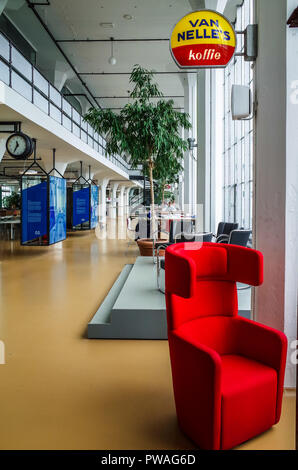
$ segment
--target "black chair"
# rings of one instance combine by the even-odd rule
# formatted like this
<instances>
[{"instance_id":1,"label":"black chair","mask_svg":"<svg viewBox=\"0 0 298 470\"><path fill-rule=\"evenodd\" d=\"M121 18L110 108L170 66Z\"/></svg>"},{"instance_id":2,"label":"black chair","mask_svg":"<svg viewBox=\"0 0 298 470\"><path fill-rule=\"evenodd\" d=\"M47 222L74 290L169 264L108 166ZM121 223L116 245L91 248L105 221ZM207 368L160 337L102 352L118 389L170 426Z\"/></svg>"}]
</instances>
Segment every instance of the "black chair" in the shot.
<instances>
[{"instance_id":1,"label":"black chair","mask_svg":"<svg viewBox=\"0 0 298 470\"><path fill-rule=\"evenodd\" d=\"M247 247L252 231L250 230L238 229L240 230L232 230L229 235L222 235L220 239L221 240L216 243L224 243Z\"/></svg>"},{"instance_id":2,"label":"black chair","mask_svg":"<svg viewBox=\"0 0 298 470\"><path fill-rule=\"evenodd\" d=\"M240 224L236 223L225 222L221 222L218 224L218 228L217 233L215 238L217 243L224 243L224 242L220 240L223 238L226 240L227 238L233 230L237 230Z\"/></svg>"},{"instance_id":3,"label":"black chair","mask_svg":"<svg viewBox=\"0 0 298 470\"><path fill-rule=\"evenodd\" d=\"M139 239L146 238L151 238L151 221L150 214L146 214L144 215L140 215L138 219L138 222L135 228L135 242Z\"/></svg>"},{"instance_id":4,"label":"black chair","mask_svg":"<svg viewBox=\"0 0 298 470\"><path fill-rule=\"evenodd\" d=\"M174 220L170 221L169 241L170 243L174 243L177 236L183 233L184 234L190 234L192 233L193 225L193 221L191 220L186 220L180 219L182 220Z\"/></svg>"},{"instance_id":5,"label":"black chair","mask_svg":"<svg viewBox=\"0 0 298 470\"><path fill-rule=\"evenodd\" d=\"M160 244L157 249L157 286L159 290L163 293L165 293L165 259L160 257L159 256L159 250L164 249L169 246L175 243L194 242L211 242L213 235L211 232L204 232L196 234L183 232L175 235L174 243L168 242L169 243Z\"/></svg>"},{"instance_id":6,"label":"black chair","mask_svg":"<svg viewBox=\"0 0 298 470\"><path fill-rule=\"evenodd\" d=\"M175 238L175 243L188 242L212 242L213 234L210 232L204 232L196 234L183 232L183 233L178 234Z\"/></svg>"}]
</instances>

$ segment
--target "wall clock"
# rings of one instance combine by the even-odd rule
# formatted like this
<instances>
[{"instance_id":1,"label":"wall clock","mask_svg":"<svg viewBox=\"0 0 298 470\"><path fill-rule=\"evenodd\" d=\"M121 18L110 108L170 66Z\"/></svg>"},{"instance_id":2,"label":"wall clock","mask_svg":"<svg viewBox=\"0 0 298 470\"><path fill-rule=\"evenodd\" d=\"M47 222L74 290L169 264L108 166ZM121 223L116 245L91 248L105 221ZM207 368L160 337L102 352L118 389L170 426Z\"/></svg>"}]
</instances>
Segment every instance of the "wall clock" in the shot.
<instances>
[{"instance_id":1,"label":"wall clock","mask_svg":"<svg viewBox=\"0 0 298 470\"><path fill-rule=\"evenodd\" d=\"M27 159L33 152L34 146L33 142L31 138L25 134L21 132L16 132L9 136L6 142L6 147L7 151L12 157L16 159L23 160Z\"/></svg>"}]
</instances>

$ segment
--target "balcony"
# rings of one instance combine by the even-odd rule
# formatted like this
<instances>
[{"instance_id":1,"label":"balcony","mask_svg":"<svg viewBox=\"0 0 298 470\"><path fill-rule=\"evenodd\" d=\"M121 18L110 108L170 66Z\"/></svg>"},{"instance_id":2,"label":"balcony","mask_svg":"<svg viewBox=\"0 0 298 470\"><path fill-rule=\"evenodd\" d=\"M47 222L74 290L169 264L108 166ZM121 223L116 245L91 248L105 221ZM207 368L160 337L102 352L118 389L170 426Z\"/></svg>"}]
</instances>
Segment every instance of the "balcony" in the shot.
<instances>
[{"instance_id":1,"label":"balcony","mask_svg":"<svg viewBox=\"0 0 298 470\"><path fill-rule=\"evenodd\" d=\"M106 141L100 134L96 132L90 124L84 122L83 117L65 98L43 75L40 71L29 62L4 34L0 32L0 80L17 92L69 131L122 170L130 174L130 167L126 161L119 155L111 155L106 152Z\"/></svg>"}]
</instances>

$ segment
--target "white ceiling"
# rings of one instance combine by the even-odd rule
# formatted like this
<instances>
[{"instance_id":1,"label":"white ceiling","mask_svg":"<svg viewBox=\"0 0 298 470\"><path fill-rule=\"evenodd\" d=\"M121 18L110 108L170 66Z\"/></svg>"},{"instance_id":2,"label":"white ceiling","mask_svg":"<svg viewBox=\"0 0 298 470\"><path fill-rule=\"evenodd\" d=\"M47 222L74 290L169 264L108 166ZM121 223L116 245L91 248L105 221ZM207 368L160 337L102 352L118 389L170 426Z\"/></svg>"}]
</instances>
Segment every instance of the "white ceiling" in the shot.
<instances>
[{"instance_id":1,"label":"white ceiling","mask_svg":"<svg viewBox=\"0 0 298 470\"><path fill-rule=\"evenodd\" d=\"M87 0L83 2L79 0L51 0L49 7L36 7L56 39L102 39L109 40L111 36L117 39L168 39L175 23L192 9L191 5L189 0ZM79 73L88 73L101 72L109 73L130 72L135 64L161 72L178 72L179 70L171 57L168 40L164 41L136 42L114 42L114 55L118 61L114 67L107 62L112 52L110 42L80 43L59 43ZM129 75L82 75L83 79L95 96L127 96L132 87L129 83ZM184 95L185 74L173 74L155 75L156 81L165 95ZM99 99L100 106L117 108L121 107L128 101L123 98L117 99ZM111 22L116 26L112 29L106 29L99 25L103 22ZM183 98L174 99L176 107L183 108ZM133 16L133 20L127 20L122 17L127 14ZM67 84L71 87L71 79Z\"/></svg>"}]
</instances>

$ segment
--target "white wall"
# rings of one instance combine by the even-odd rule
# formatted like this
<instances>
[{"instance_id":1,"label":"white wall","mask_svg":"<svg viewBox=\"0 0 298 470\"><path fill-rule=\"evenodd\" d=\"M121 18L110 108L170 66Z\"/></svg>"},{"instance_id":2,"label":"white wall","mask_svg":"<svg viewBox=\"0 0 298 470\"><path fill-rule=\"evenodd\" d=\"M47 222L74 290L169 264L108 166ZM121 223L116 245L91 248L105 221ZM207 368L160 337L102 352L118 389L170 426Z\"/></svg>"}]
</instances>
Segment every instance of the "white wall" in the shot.
<instances>
[{"instance_id":1,"label":"white wall","mask_svg":"<svg viewBox=\"0 0 298 470\"><path fill-rule=\"evenodd\" d=\"M288 337L290 344L296 339L297 321L298 254L298 145L298 30L287 27L287 32L287 139L287 144L286 153L287 157L286 166L286 218L285 222L286 242L285 262L286 266L285 275L285 311L284 328L285 332ZM286 376L286 383L295 384L295 365L289 363ZM288 0L287 18L297 6L297 0ZM294 351L290 346L289 355Z\"/></svg>"},{"instance_id":2,"label":"white wall","mask_svg":"<svg viewBox=\"0 0 298 470\"><path fill-rule=\"evenodd\" d=\"M297 170L294 177L295 165L297 169L297 106L289 105L287 98L287 89L292 74L298 76L293 51L297 51L297 36L287 31L287 3L279 0L257 0L257 19L259 26L259 51L256 66L256 94L257 104L255 170L255 246L264 254L264 284L256 289L255 298L255 319L261 322L286 332L289 340L297 335L295 323L297 299L297 253L298 247L294 221L297 216ZM294 368L288 359L286 379L286 386L295 386Z\"/></svg>"}]
</instances>

